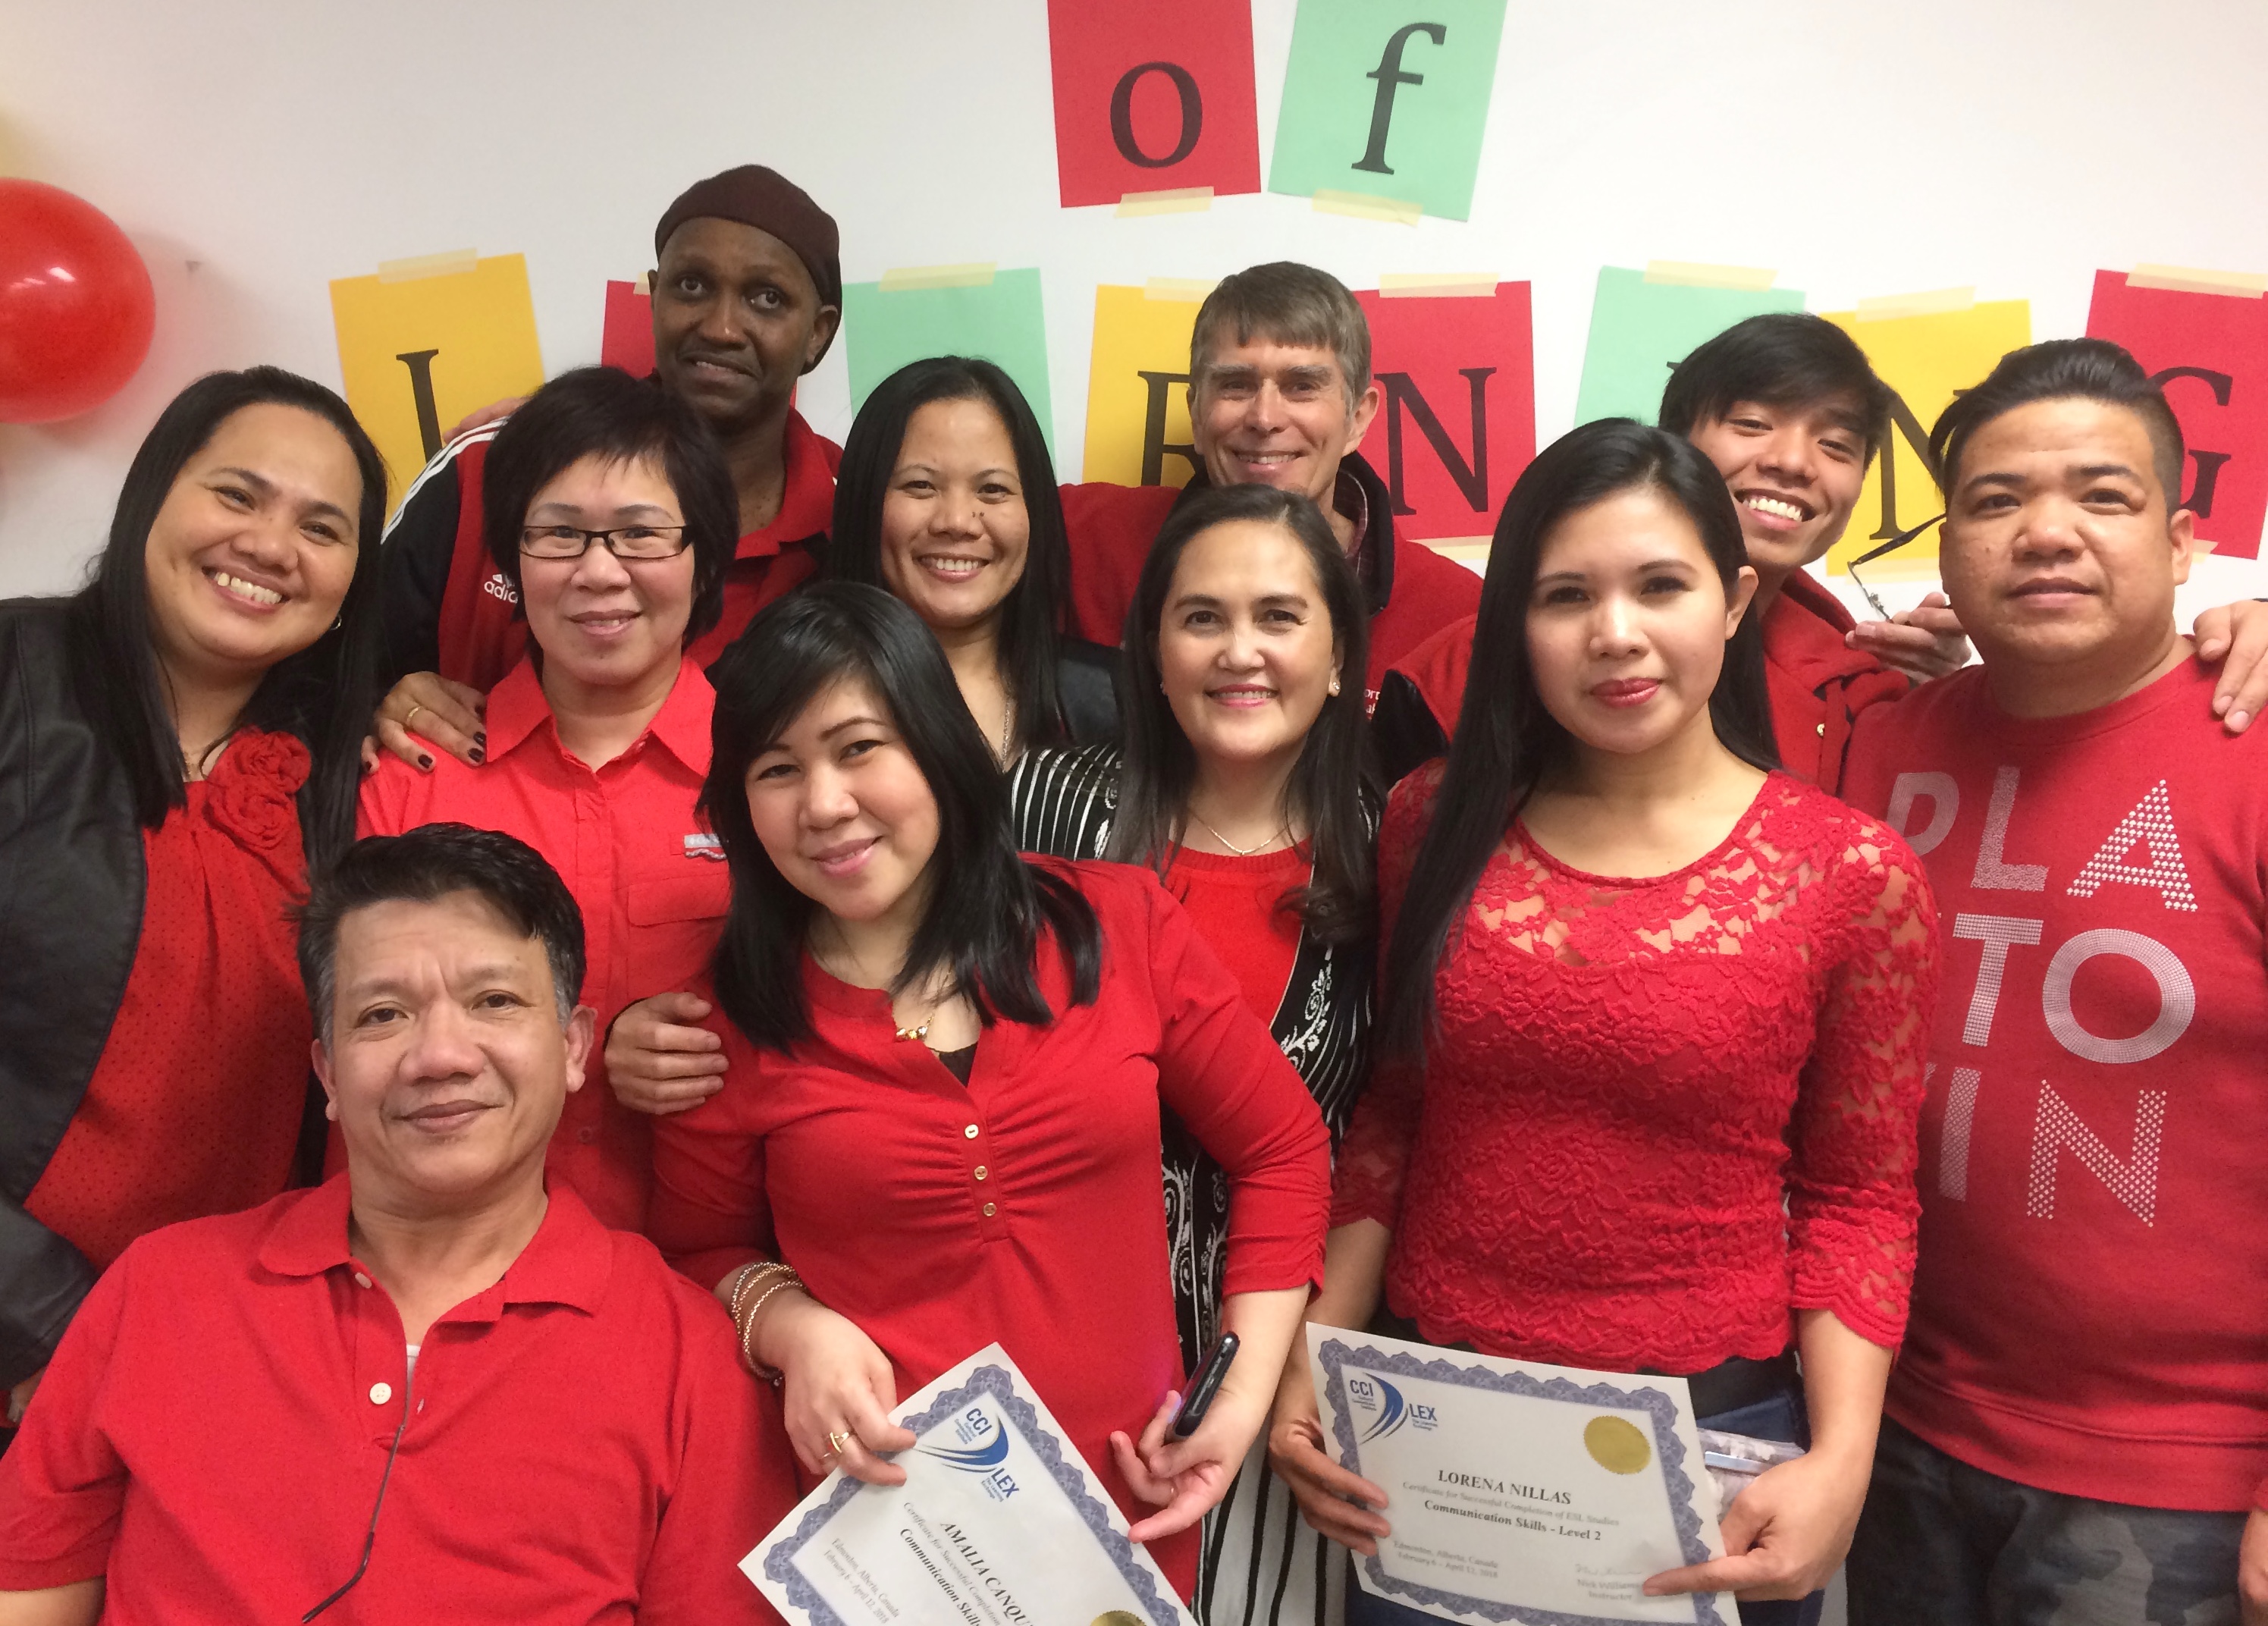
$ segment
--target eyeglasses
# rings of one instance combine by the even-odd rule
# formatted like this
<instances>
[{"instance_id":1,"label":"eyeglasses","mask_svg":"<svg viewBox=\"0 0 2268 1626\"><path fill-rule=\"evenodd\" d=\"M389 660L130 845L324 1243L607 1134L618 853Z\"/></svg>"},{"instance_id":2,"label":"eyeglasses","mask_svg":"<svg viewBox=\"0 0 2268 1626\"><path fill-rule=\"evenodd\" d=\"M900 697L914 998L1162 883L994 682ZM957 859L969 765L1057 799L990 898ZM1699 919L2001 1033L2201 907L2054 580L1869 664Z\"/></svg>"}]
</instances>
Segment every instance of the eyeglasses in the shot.
<instances>
[{"instance_id":1,"label":"eyeglasses","mask_svg":"<svg viewBox=\"0 0 2268 1626\"><path fill-rule=\"evenodd\" d=\"M1947 516L1940 514L1896 533L1881 545L1850 561L1846 567L1853 581L1878 616L1885 620L1890 619L1889 613L1878 595L1859 578L1857 568L1911 543L1931 528L1940 524Z\"/></svg>"},{"instance_id":2,"label":"eyeglasses","mask_svg":"<svg viewBox=\"0 0 2268 1626\"><path fill-rule=\"evenodd\" d=\"M607 530L590 530L563 525L526 527L520 538L520 552L530 557L563 560L580 558L593 543L601 545L619 561L652 561L675 557L689 545L684 524L630 526Z\"/></svg>"}]
</instances>

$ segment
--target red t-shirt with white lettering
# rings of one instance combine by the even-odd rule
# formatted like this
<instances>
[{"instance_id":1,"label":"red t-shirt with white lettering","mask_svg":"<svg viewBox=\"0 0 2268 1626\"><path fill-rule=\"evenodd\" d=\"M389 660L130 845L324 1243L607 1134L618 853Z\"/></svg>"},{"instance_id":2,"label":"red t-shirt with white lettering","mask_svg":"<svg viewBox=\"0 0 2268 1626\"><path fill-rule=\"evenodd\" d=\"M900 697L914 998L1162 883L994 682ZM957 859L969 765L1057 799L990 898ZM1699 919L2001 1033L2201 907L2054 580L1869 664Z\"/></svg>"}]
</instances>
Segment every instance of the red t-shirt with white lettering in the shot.
<instances>
[{"instance_id":1,"label":"red t-shirt with white lettering","mask_svg":"<svg viewBox=\"0 0 2268 1626\"><path fill-rule=\"evenodd\" d=\"M1957 1460L2031 1486L2092 1498L2161 1508L2235 1511L2250 1506L2268 1465L2268 1087L2261 1056L2268 1026L2268 732L2228 736L2209 709L2215 673L2191 663L2111 706L2055 719L2015 719L1999 710L1977 666L1863 714L1851 748L1845 794L1896 827L1927 864L1945 942L1918 1174L1924 1206L1909 1336L1889 1388L1889 1414Z\"/></svg>"}]
</instances>

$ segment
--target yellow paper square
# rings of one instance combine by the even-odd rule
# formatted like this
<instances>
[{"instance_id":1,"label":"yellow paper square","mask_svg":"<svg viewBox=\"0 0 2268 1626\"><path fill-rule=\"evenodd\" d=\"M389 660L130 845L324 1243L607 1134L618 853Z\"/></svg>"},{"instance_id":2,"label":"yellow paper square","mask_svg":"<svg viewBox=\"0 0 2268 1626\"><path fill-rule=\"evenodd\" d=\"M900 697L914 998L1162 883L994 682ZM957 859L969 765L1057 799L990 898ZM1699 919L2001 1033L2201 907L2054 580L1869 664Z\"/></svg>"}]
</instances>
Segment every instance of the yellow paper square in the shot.
<instances>
[{"instance_id":1,"label":"yellow paper square","mask_svg":"<svg viewBox=\"0 0 2268 1626\"><path fill-rule=\"evenodd\" d=\"M376 275L335 280L330 288L346 399L387 460L392 499L396 504L438 441L464 415L499 400L529 394L543 382L543 371L524 257L516 254L477 259L470 269L393 281Z\"/></svg>"},{"instance_id":2,"label":"yellow paper square","mask_svg":"<svg viewBox=\"0 0 2268 1626\"><path fill-rule=\"evenodd\" d=\"M1871 550L1893 533L1925 521L1943 510L1942 497L1920 450L1933 424L1957 392L1979 383L2007 352L2030 343L2029 302L2024 300L1980 302L1964 309L1863 321L1852 312L1824 313L1852 335L1898 398L1889 440L1871 468L1847 530L1826 557L1830 573L1848 574L1850 560ZM1934 579L1938 573L1938 532L1933 528L1904 547L1862 567L1861 576L1869 580ZM1884 498L1885 464L1889 465L1894 504Z\"/></svg>"},{"instance_id":3,"label":"yellow paper square","mask_svg":"<svg viewBox=\"0 0 2268 1626\"><path fill-rule=\"evenodd\" d=\"M1096 298L1082 478L1089 482L1183 486L1196 469L1186 386L1191 333L1201 301L1152 298L1143 286L1100 285Z\"/></svg>"}]
</instances>

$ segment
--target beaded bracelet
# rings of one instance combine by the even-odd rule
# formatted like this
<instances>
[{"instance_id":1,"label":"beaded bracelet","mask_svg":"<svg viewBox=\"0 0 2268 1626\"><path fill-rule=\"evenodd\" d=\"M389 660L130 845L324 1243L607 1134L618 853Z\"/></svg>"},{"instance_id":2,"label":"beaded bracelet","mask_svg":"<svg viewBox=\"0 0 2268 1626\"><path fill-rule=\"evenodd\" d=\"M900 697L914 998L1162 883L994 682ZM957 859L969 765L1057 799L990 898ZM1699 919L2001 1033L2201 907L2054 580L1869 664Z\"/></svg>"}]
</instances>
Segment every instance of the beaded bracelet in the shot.
<instances>
[{"instance_id":1,"label":"beaded bracelet","mask_svg":"<svg viewBox=\"0 0 2268 1626\"><path fill-rule=\"evenodd\" d=\"M779 1370L765 1365L755 1357L748 1340L757 1316L770 1296L787 1287L803 1288L802 1279L792 1269L784 1268L781 1274L758 1294L747 1306L743 1315L735 1317L741 1356L749 1371L777 1387L783 1382L783 1374Z\"/></svg>"},{"instance_id":2,"label":"beaded bracelet","mask_svg":"<svg viewBox=\"0 0 2268 1626\"><path fill-rule=\"evenodd\" d=\"M741 1319L747 1297L753 1284L761 1281L768 1275L777 1271L793 1275L792 1268L779 1261L755 1261L744 1265L736 1272L727 1296L736 1328Z\"/></svg>"}]
</instances>

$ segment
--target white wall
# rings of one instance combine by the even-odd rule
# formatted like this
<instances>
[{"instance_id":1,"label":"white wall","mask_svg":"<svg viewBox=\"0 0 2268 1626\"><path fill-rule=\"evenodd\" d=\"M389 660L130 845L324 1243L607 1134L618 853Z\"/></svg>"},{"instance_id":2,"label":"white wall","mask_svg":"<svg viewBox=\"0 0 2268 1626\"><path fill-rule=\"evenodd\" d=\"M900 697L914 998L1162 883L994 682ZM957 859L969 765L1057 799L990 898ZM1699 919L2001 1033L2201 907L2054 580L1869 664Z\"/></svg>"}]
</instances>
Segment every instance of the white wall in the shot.
<instances>
[{"instance_id":1,"label":"white wall","mask_svg":"<svg viewBox=\"0 0 2268 1626\"><path fill-rule=\"evenodd\" d=\"M1306 258L1363 287L1389 270L1487 270L1534 282L1539 438L1570 424L1596 268L1669 259L1773 266L1819 310L1875 295L1974 283L1980 298L2029 298L2037 337L2080 332L2094 270L2147 261L2268 271L2267 9L2252 0L1904 0L1891 5L1799 5L1782 0L1512 1L1472 220L1402 226L1314 214L1303 201L1266 195L1219 200L1209 213L1131 220L1057 207L1044 0L718 0L661 7L574 0L0 1L0 171L60 184L107 210L142 249L158 286L158 335L143 373L106 408L61 426L0 426L0 594L69 587L98 543L130 451L166 398L200 371L270 360L337 384L327 283L388 259L465 247L526 254L548 367L596 359L603 283L647 269L652 221L684 183L737 161L767 161L802 183L842 221L846 277L866 280L894 266L976 261L1043 268L1059 462L1079 469L1094 284L1219 275L1264 258ZM1294 0L1255 0L1263 164L1271 140ZM804 392L814 424L840 437L849 404L840 345ZM2192 600L2268 592L2268 567L2207 560Z\"/></svg>"}]
</instances>

